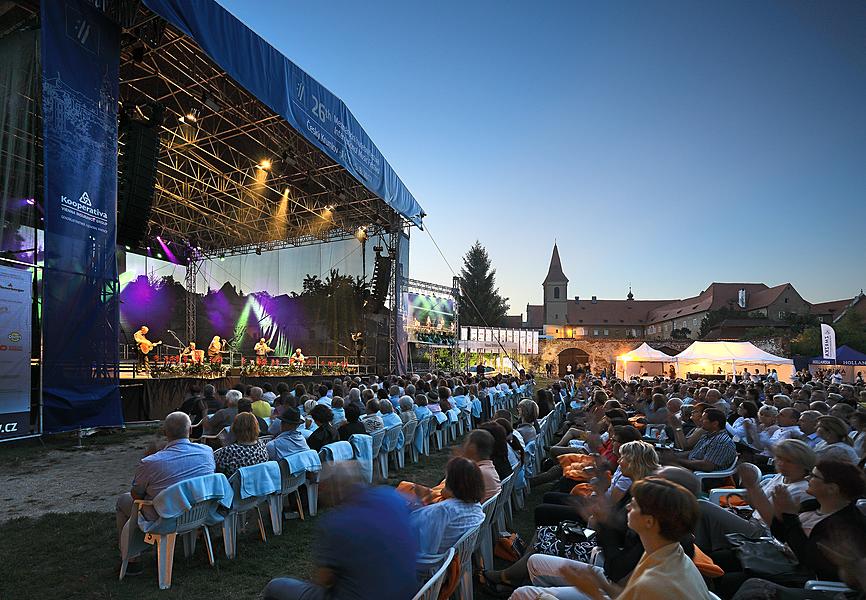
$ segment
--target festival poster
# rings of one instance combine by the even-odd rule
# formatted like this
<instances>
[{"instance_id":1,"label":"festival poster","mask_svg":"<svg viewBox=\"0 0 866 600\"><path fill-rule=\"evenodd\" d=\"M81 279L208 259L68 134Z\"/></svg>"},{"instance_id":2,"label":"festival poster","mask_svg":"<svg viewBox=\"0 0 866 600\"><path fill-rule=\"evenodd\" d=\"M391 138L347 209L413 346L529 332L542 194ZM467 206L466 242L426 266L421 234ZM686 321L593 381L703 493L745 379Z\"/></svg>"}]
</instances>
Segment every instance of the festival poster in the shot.
<instances>
[{"instance_id":1,"label":"festival poster","mask_svg":"<svg viewBox=\"0 0 866 600\"><path fill-rule=\"evenodd\" d=\"M28 269L24 269L0 266L0 438L9 438L27 435L29 431L31 394L31 372L30 367L31 343L32 287L32 272Z\"/></svg>"}]
</instances>

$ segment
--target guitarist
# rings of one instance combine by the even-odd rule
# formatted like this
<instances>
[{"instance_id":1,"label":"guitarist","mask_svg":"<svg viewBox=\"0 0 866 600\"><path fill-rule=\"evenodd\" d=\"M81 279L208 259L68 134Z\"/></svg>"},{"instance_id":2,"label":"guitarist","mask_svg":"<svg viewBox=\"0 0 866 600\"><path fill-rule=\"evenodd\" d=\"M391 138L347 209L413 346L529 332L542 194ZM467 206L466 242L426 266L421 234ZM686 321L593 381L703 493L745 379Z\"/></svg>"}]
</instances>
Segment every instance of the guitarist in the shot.
<instances>
[{"instance_id":1,"label":"guitarist","mask_svg":"<svg viewBox=\"0 0 866 600\"><path fill-rule=\"evenodd\" d=\"M149 330L148 326L143 326L133 334L134 339L137 345L138 353L138 367L145 372L149 372L149 366L148 353L157 345L162 342L151 342L146 337Z\"/></svg>"}]
</instances>

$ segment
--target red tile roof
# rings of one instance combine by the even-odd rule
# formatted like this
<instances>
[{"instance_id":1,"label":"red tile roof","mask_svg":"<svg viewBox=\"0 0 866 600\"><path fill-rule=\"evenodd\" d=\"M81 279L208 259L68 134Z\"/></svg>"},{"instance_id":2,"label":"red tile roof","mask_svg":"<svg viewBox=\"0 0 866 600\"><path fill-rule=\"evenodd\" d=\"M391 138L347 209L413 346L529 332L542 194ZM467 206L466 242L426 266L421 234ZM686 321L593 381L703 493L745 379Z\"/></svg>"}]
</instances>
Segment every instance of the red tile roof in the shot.
<instances>
[{"instance_id":1,"label":"red tile roof","mask_svg":"<svg viewBox=\"0 0 866 600\"><path fill-rule=\"evenodd\" d=\"M817 315L834 314L838 314L843 311L846 307L852 303L854 299L845 299L841 300L838 300L812 304L810 308L810 314Z\"/></svg>"}]
</instances>

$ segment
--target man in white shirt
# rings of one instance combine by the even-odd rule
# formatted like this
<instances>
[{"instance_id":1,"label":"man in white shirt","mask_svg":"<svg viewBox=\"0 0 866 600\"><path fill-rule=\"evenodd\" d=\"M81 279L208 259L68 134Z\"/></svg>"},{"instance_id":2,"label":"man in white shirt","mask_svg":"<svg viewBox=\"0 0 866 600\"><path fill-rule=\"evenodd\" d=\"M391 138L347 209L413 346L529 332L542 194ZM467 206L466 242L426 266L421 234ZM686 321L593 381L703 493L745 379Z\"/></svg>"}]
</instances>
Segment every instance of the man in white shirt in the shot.
<instances>
[{"instance_id":1,"label":"man in white shirt","mask_svg":"<svg viewBox=\"0 0 866 600\"><path fill-rule=\"evenodd\" d=\"M816 451L826 445L826 442L818 436L817 429L818 419L822 416L820 412L813 410L807 410L802 413L798 421L798 425L802 435L802 440L814 450Z\"/></svg>"}]
</instances>

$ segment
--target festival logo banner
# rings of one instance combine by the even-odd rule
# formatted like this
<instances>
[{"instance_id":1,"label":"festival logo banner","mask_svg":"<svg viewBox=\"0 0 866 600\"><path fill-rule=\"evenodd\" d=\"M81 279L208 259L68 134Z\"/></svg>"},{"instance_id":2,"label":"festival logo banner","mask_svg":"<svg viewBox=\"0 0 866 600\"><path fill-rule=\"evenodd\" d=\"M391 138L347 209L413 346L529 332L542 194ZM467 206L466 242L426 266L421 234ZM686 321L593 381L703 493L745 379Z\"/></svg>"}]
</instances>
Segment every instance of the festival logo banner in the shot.
<instances>
[{"instance_id":1,"label":"festival logo banner","mask_svg":"<svg viewBox=\"0 0 866 600\"><path fill-rule=\"evenodd\" d=\"M31 350L32 278L32 271L23 269L0 266L0 438L12 438L29 434L31 386L30 362Z\"/></svg>"},{"instance_id":2,"label":"festival logo banner","mask_svg":"<svg viewBox=\"0 0 866 600\"><path fill-rule=\"evenodd\" d=\"M116 230L118 69L119 65L119 27L84 0L56 0L41 3L43 90L45 253L43 316L43 387L45 431L51 432L86 427L123 424L118 383Z\"/></svg>"}]
</instances>

